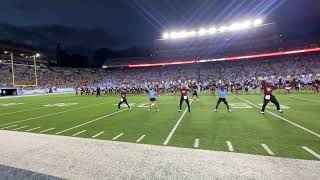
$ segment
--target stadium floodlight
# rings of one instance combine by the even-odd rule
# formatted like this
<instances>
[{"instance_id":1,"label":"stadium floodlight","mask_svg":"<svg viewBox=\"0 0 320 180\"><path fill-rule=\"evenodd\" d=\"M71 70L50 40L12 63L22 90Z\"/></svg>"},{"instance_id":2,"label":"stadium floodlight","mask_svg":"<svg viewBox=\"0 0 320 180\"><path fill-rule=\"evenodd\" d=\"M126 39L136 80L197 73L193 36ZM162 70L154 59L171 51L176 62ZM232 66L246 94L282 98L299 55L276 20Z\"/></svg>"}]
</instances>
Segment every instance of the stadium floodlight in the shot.
<instances>
[{"instance_id":1,"label":"stadium floodlight","mask_svg":"<svg viewBox=\"0 0 320 180\"><path fill-rule=\"evenodd\" d=\"M252 22L248 20L249 21L243 21L245 22L241 23L241 29L247 29L251 27L252 26Z\"/></svg>"},{"instance_id":2,"label":"stadium floodlight","mask_svg":"<svg viewBox=\"0 0 320 180\"><path fill-rule=\"evenodd\" d=\"M4 51L5 54L9 53L7 52L9 51Z\"/></svg>"},{"instance_id":3,"label":"stadium floodlight","mask_svg":"<svg viewBox=\"0 0 320 180\"><path fill-rule=\"evenodd\" d=\"M204 28L200 28L198 32L199 35L203 35L207 34L207 30Z\"/></svg>"},{"instance_id":4,"label":"stadium floodlight","mask_svg":"<svg viewBox=\"0 0 320 180\"><path fill-rule=\"evenodd\" d=\"M219 33L220 31L222 33L227 31L228 29L229 28L225 26L221 26L219 29Z\"/></svg>"},{"instance_id":5,"label":"stadium floodlight","mask_svg":"<svg viewBox=\"0 0 320 180\"><path fill-rule=\"evenodd\" d=\"M177 32L171 32L170 34L170 38L174 38L173 39L178 37L177 34Z\"/></svg>"},{"instance_id":6,"label":"stadium floodlight","mask_svg":"<svg viewBox=\"0 0 320 180\"><path fill-rule=\"evenodd\" d=\"M196 31L191 31L187 33L189 37L190 36L191 37L196 35Z\"/></svg>"},{"instance_id":7,"label":"stadium floodlight","mask_svg":"<svg viewBox=\"0 0 320 180\"><path fill-rule=\"evenodd\" d=\"M217 30L215 27L213 27L208 30L209 34L215 34Z\"/></svg>"},{"instance_id":8,"label":"stadium floodlight","mask_svg":"<svg viewBox=\"0 0 320 180\"><path fill-rule=\"evenodd\" d=\"M170 34L166 32L166 33L163 34L163 39L169 39L170 38Z\"/></svg>"},{"instance_id":9,"label":"stadium floodlight","mask_svg":"<svg viewBox=\"0 0 320 180\"><path fill-rule=\"evenodd\" d=\"M38 53L34 56L39 57L40 57L40 54Z\"/></svg>"},{"instance_id":10,"label":"stadium floodlight","mask_svg":"<svg viewBox=\"0 0 320 180\"><path fill-rule=\"evenodd\" d=\"M261 19L257 19L255 20L254 20L253 24L254 26L258 26L262 24L263 22L263 20Z\"/></svg>"},{"instance_id":11,"label":"stadium floodlight","mask_svg":"<svg viewBox=\"0 0 320 180\"><path fill-rule=\"evenodd\" d=\"M188 36L188 35L187 31L182 31L177 34L177 38L184 38Z\"/></svg>"},{"instance_id":12,"label":"stadium floodlight","mask_svg":"<svg viewBox=\"0 0 320 180\"><path fill-rule=\"evenodd\" d=\"M223 25L218 28L212 27L203 28L199 28L199 30L195 31L186 31L186 30L178 32L176 31L168 33L169 32L164 33L163 35L163 39L170 39L183 38L187 38L196 36L211 35L217 33L217 32L222 33L230 31L237 31L252 28L259 26L263 24L263 20L261 18L257 18L257 19L250 20L246 20L241 22L235 22L229 25Z\"/></svg>"},{"instance_id":13,"label":"stadium floodlight","mask_svg":"<svg viewBox=\"0 0 320 180\"><path fill-rule=\"evenodd\" d=\"M229 28L229 29L233 31L233 30L237 30L241 29L241 24L239 23L234 23L230 25Z\"/></svg>"}]
</instances>

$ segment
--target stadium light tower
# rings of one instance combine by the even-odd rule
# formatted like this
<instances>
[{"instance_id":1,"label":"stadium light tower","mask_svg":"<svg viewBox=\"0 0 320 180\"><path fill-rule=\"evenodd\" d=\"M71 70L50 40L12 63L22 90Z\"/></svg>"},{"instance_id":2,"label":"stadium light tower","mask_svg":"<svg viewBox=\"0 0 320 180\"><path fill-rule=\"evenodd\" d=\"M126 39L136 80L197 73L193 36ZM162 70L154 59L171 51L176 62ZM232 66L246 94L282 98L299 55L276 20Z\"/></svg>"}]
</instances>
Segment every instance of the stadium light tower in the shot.
<instances>
[{"instance_id":1,"label":"stadium light tower","mask_svg":"<svg viewBox=\"0 0 320 180\"><path fill-rule=\"evenodd\" d=\"M38 52L37 54L36 52L35 57L40 57L41 56Z\"/></svg>"},{"instance_id":2,"label":"stadium light tower","mask_svg":"<svg viewBox=\"0 0 320 180\"><path fill-rule=\"evenodd\" d=\"M254 26L258 26L262 24L263 22L263 20L261 19L256 19L253 23Z\"/></svg>"},{"instance_id":3,"label":"stadium light tower","mask_svg":"<svg viewBox=\"0 0 320 180\"><path fill-rule=\"evenodd\" d=\"M215 27L213 27L208 30L209 34L215 34L217 30Z\"/></svg>"},{"instance_id":4,"label":"stadium light tower","mask_svg":"<svg viewBox=\"0 0 320 180\"><path fill-rule=\"evenodd\" d=\"M219 32L222 33L227 31L228 29L228 27L224 26L222 26L219 28Z\"/></svg>"},{"instance_id":5,"label":"stadium light tower","mask_svg":"<svg viewBox=\"0 0 320 180\"><path fill-rule=\"evenodd\" d=\"M166 32L166 33L163 34L163 39L169 39L170 38L170 34Z\"/></svg>"},{"instance_id":6,"label":"stadium light tower","mask_svg":"<svg viewBox=\"0 0 320 180\"><path fill-rule=\"evenodd\" d=\"M166 32L164 33L162 37L166 40L167 39L173 39L186 38L199 36L210 35L217 33L222 33L232 31L239 31L252 28L257 27L263 24L263 20L260 18L256 18L258 19L253 19L240 22L235 22L230 25L223 25L218 28L212 27L207 28L203 27L196 31L189 31L185 30L177 32L178 31Z\"/></svg>"},{"instance_id":7,"label":"stadium light tower","mask_svg":"<svg viewBox=\"0 0 320 180\"><path fill-rule=\"evenodd\" d=\"M200 28L198 32L198 33L200 36L203 35L207 34L207 30L204 28Z\"/></svg>"}]
</instances>

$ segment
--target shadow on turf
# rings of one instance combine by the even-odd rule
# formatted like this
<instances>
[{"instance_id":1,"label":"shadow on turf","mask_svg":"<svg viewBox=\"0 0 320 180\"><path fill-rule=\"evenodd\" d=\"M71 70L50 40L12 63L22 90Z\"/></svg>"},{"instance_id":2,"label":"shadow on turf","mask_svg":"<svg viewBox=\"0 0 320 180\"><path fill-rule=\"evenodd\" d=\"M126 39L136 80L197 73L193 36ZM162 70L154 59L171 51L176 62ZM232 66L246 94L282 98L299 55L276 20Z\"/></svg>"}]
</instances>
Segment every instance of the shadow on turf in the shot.
<instances>
[{"instance_id":1,"label":"shadow on turf","mask_svg":"<svg viewBox=\"0 0 320 180\"><path fill-rule=\"evenodd\" d=\"M63 180L60 178L48 175L35 172L21 169L16 168L8 166L0 165L0 179L9 180L27 180L31 179L40 180Z\"/></svg>"}]
</instances>

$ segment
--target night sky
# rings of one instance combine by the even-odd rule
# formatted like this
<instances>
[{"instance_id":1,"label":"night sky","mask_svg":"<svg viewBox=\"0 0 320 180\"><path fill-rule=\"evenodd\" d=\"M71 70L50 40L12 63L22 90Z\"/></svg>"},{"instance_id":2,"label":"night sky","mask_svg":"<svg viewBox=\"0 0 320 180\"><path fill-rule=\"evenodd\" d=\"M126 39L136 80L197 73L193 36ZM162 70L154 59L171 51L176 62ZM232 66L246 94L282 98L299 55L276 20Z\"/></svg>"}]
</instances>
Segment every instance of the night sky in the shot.
<instances>
[{"instance_id":1,"label":"night sky","mask_svg":"<svg viewBox=\"0 0 320 180\"><path fill-rule=\"evenodd\" d=\"M316 24L320 24L320 1L318 0L7 0L1 2L0 11L0 23L5 23L20 26L28 26L33 25L42 26L55 24L77 28L100 29L107 31L109 34L126 37L128 45L147 45L151 44L153 40L161 37L162 32L172 29L190 28L194 28L217 23L227 23L252 17L264 17L267 22L275 22L279 24L288 24L292 27L284 26L289 31L308 32L314 29ZM293 26L298 23L304 22L304 26Z\"/></svg>"}]
</instances>

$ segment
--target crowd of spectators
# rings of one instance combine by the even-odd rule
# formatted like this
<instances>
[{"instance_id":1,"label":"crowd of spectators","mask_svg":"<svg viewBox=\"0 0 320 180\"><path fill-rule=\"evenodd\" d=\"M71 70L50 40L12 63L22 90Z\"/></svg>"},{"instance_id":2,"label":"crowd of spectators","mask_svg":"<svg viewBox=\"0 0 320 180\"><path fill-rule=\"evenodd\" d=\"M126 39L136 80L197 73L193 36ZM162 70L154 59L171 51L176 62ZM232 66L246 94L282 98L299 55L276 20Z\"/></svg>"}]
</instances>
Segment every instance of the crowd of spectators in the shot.
<instances>
[{"instance_id":1,"label":"crowd of spectators","mask_svg":"<svg viewBox=\"0 0 320 180\"><path fill-rule=\"evenodd\" d=\"M239 85L248 89L256 89L263 80L271 81L275 84L280 86L292 81L296 82L295 85L303 86L318 82L320 78L320 54L309 54L307 55L290 56L275 58L224 62L204 63L200 63L187 65L141 68L103 69L53 68L37 68L38 86L49 88L80 88L84 87L93 89L98 86L107 92L113 92L124 86L128 87L133 92L143 92L146 86L154 86L161 90L169 92L182 84L188 84L194 82L198 84L201 90L207 90L213 82L216 84L223 82L233 85ZM15 80L15 84L35 84L35 74L34 67L21 65L14 68ZM0 86L4 87L8 87L12 86L12 68L8 65L1 65L0 78Z\"/></svg>"}]
</instances>

